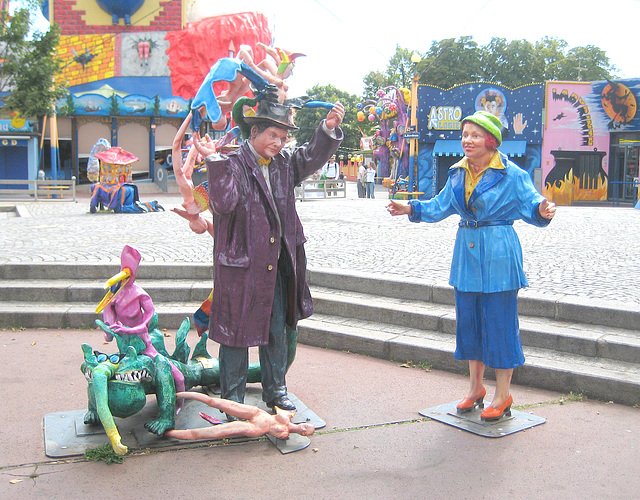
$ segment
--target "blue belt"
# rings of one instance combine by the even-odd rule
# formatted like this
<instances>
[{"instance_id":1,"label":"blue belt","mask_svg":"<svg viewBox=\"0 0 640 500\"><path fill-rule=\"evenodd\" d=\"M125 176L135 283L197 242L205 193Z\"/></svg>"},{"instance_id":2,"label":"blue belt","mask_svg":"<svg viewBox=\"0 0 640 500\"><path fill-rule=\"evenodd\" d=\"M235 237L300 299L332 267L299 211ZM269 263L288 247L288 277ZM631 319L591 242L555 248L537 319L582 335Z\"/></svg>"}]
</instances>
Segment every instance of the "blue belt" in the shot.
<instances>
[{"instance_id":1,"label":"blue belt","mask_svg":"<svg viewBox=\"0 0 640 500\"><path fill-rule=\"evenodd\" d=\"M489 226L513 225L513 221L509 220L484 220L480 221L472 220L460 220L459 225L460 227L464 227L475 228Z\"/></svg>"}]
</instances>

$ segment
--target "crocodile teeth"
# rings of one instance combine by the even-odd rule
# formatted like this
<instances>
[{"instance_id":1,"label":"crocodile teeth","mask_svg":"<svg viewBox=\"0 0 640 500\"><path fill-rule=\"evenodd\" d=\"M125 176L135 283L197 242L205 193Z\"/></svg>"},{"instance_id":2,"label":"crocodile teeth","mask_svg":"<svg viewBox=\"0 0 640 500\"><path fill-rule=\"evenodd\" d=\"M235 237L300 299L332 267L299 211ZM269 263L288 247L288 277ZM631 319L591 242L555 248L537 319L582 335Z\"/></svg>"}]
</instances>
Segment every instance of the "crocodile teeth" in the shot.
<instances>
[{"instance_id":1,"label":"crocodile teeth","mask_svg":"<svg viewBox=\"0 0 640 500\"><path fill-rule=\"evenodd\" d=\"M149 371L145 369L135 371L126 373L116 373L114 379L117 381L123 381L135 383L135 382L139 382L143 379L149 380L151 377Z\"/></svg>"}]
</instances>

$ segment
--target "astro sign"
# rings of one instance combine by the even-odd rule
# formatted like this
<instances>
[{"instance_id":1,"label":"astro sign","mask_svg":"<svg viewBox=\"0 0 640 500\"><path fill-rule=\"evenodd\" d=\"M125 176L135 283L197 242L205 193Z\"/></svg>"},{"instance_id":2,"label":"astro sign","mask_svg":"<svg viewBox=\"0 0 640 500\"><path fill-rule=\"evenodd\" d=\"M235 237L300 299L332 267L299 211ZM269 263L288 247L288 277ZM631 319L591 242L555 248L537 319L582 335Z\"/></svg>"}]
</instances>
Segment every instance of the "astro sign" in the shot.
<instances>
[{"instance_id":1,"label":"astro sign","mask_svg":"<svg viewBox=\"0 0 640 500\"><path fill-rule=\"evenodd\" d=\"M432 106L429 113L428 122L428 129L443 130L460 130L461 128L462 110L460 106L442 106L438 107Z\"/></svg>"}]
</instances>

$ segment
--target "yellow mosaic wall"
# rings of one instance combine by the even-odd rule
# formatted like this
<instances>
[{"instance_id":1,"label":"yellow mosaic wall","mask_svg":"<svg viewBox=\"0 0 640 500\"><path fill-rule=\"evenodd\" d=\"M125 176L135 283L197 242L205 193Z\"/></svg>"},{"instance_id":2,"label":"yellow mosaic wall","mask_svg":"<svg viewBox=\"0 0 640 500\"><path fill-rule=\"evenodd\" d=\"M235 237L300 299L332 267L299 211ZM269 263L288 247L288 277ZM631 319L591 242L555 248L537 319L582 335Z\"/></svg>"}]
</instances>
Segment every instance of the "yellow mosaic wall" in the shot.
<instances>
[{"instance_id":1,"label":"yellow mosaic wall","mask_svg":"<svg viewBox=\"0 0 640 500\"><path fill-rule=\"evenodd\" d=\"M113 77L115 76L115 35L110 34L102 35L87 35L61 36L58 51L64 62L64 68L58 78L69 86L77 85ZM74 60L74 54L72 50L79 56L87 52L93 56L83 69L82 64Z\"/></svg>"}]
</instances>

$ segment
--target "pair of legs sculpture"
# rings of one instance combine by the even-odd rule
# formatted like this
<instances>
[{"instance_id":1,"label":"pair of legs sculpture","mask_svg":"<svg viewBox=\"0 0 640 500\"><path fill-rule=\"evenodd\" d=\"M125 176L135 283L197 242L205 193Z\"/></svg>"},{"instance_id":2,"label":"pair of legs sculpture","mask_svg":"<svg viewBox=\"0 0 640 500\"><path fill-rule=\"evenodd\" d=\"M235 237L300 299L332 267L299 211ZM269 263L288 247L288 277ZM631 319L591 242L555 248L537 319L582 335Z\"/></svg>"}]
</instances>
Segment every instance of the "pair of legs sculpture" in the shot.
<instances>
[{"instance_id":1,"label":"pair of legs sculpture","mask_svg":"<svg viewBox=\"0 0 640 500\"><path fill-rule=\"evenodd\" d=\"M499 419L503 416L511 416L510 408L513 401L510 391L510 385L513 372L513 369L496 369L496 390L492 404L481 413L481 419L485 421L494 421ZM486 394L486 389L483 384L485 365L481 361L469 360L470 384L470 388L466 396L457 406L458 413L464 413L472 411L476 408L480 409L484 408L484 397Z\"/></svg>"},{"instance_id":2,"label":"pair of legs sculpture","mask_svg":"<svg viewBox=\"0 0 640 500\"><path fill-rule=\"evenodd\" d=\"M456 289L456 316L457 320L456 349L454 356L458 359L469 360L470 387L465 397L457 406L458 413L464 413L484 408L484 398L486 391L483 380L486 364L495 368L496 382L496 390L492 404L480 414L483 421L496 421L504 415L509 417L513 400L510 394L510 385L514 367L524 364L524 356L520 340L517 306L517 290L493 293L483 293L461 292Z\"/></svg>"}]
</instances>

